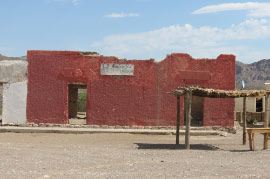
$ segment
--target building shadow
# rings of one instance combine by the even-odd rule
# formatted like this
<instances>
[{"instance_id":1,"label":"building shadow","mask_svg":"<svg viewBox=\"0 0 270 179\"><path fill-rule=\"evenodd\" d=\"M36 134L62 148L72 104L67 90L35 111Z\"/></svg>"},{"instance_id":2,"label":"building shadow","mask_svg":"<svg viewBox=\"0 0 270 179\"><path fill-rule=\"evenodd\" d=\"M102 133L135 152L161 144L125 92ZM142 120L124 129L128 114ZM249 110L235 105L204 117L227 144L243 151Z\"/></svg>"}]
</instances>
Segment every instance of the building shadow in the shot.
<instances>
[{"instance_id":1,"label":"building shadow","mask_svg":"<svg viewBox=\"0 0 270 179\"><path fill-rule=\"evenodd\" d=\"M164 150L162 149L171 150L185 150L185 144L177 144L179 145L173 144L161 144L143 143L135 143L138 147L139 151L141 149L145 150L149 149L158 150ZM219 148L211 145L205 144L190 144L190 149L193 150L219 150Z\"/></svg>"}]
</instances>

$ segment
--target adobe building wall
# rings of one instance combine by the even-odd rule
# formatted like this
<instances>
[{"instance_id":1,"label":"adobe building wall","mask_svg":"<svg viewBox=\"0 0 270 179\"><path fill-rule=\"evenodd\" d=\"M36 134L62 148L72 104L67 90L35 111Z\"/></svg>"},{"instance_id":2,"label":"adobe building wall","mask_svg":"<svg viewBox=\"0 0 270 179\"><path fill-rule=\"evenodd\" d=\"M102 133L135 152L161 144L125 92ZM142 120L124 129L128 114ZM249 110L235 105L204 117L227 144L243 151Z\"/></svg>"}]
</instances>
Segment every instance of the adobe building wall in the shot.
<instances>
[{"instance_id":1,"label":"adobe building wall","mask_svg":"<svg viewBox=\"0 0 270 179\"><path fill-rule=\"evenodd\" d=\"M2 111L2 123L9 123L13 122L20 123L26 123L26 105L27 83L27 69L28 63L24 60L1 60L0 63L0 107Z\"/></svg>"},{"instance_id":2,"label":"adobe building wall","mask_svg":"<svg viewBox=\"0 0 270 179\"><path fill-rule=\"evenodd\" d=\"M216 60L210 59L205 59L197 60L192 58L188 55L184 54L172 54L171 57L173 62L173 66L172 73L174 77L174 86L198 85L209 88L229 90L235 90L235 56L231 55L220 55ZM233 126L234 124L233 120L234 112L234 99L210 98L204 98L203 111L203 126ZM182 97L181 102L181 110L180 114L184 115L184 101ZM183 120L180 124L183 125Z\"/></svg>"},{"instance_id":3,"label":"adobe building wall","mask_svg":"<svg viewBox=\"0 0 270 179\"><path fill-rule=\"evenodd\" d=\"M0 83L0 109L2 110L3 94L2 96L3 92L3 85L4 84Z\"/></svg>"},{"instance_id":4,"label":"adobe building wall","mask_svg":"<svg viewBox=\"0 0 270 179\"><path fill-rule=\"evenodd\" d=\"M27 80L27 68L28 64L27 61L23 60L4 60L0 61L0 83L11 83L23 81Z\"/></svg>"},{"instance_id":5,"label":"adobe building wall","mask_svg":"<svg viewBox=\"0 0 270 179\"><path fill-rule=\"evenodd\" d=\"M246 111L249 112L256 112L256 98L254 97L247 97L246 102ZM243 98L236 98L235 101L235 111L242 112L243 110ZM265 110L265 97L263 97L262 100L262 109L264 113Z\"/></svg>"},{"instance_id":6,"label":"adobe building wall","mask_svg":"<svg viewBox=\"0 0 270 179\"><path fill-rule=\"evenodd\" d=\"M262 112L256 112L256 98L254 97L247 97L246 102L246 107L247 115L246 113L247 119L255 119L259 122L262 122L264 120L265 104L265 97L262 98ZM243 121L242 117L243 107L243 98L236 98L235 101L235 120L242 122Z\"/></svg>"},{"instance_id":7,"label":"adobe building wall","mask_svg":"<svg viewBox=\"0 0 270 179\"><path fill-rule=\"evenodd\" d=\"M2 119L2 123L5 124L11 123L22 124L26 123L26 107L27 87L27 81L21 81L23 82L9 83L5 83L3 86L3 104Z\"/></svg>"},{"instance_id":8,"label":"adobe building wall","mask_svg":"<svg viewBox=\"0 0 270 179\"><path fill-rule=\"evenodd\" d=\"M247 97L246 100L246 111L249 112L256 112L256 98L254 97ZM235 111L243 111L243 98L236 98L235 101Z\"/></svg>"},{"instance_id":9,"label":"adobe building wall","mask_svg":"<svg viewBox=\"0 0 270 179\"><path fill-rule=\"evenodd\" d=\"M27 57L29 62L28 73L27 118L28 122L42 123L57 123L64 124L68 123L68 85L75 82L82 83L87 85L87 124L100 125L118 125L171 126L175 126L176 110L176 98L166 93L179 86L192 85L200 85L205 87L221 89L235 89L235 57L232 55L221 55L216 59L205 59L197 60L186 54L173 54L169 55L162 61L157 63L152 60L124 60L113 57L83 55L79 52L57 51L28 51ZM203 103L203 124L206 126L216 125L221 126L233 126L234 99L212 99L204 98ZM134 75L129 76L101 75L101 64L134 64ZM184 122L183 115L184 106L182 96L181 98L181 126Z\"/></svg>"}]
</instances>

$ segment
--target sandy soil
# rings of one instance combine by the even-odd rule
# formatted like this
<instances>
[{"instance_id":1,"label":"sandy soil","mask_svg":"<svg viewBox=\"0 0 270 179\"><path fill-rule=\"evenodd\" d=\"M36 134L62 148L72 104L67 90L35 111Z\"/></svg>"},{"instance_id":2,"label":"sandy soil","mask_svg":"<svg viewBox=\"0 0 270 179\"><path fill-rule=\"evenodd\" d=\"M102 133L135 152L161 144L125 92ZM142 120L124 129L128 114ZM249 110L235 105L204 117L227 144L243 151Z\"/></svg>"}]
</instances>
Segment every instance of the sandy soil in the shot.
<instances>
[{"instance_id":1,"label":"sandy soil","mask_svg":"<svg viewBox=\"0 0 270 179\"><path fill-rule=\"evenodd\" d=\"M184 137L180 138L182 144L177 147L173 144L175 141L175 136L169 135L143 135L121 134L81 134L77 135L71 134L31 134L9 133L0 133L0 170L1 178L270 178L270 154L269 150L261 150L262 146L263 138L261 134L256 135L256 147L257 151L249 151L249 147L241 145L242 138L241 134L231 135L225 137L219 136L191 137L191 150L184 150Z\"/></svg>"}]
</instances>

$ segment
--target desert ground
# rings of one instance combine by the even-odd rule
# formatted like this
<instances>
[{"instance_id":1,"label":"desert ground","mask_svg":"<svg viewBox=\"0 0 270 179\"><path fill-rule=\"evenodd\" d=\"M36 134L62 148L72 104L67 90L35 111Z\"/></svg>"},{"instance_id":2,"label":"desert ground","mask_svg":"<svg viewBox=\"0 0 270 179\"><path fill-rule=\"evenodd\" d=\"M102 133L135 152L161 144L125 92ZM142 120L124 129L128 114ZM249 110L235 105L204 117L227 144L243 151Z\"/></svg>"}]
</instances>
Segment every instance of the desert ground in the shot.
<instances>
[{"instance_id":1,"label":"desert ground","mask_svg":"<svg viewBox=\"0 0 270 179\"><path fill-rule=\"evenodd\" d=\"M269 150L262 150L263 136L259 134L256 135L256 151L249 151L249 145L241 145L242 139L241 131L236 134L230 134L226 137L222 136L191 136L191 150L184 150L184 136L180 137L181 145L175 146L175 135L145 135L123 134L67 134L3 133L0 134L0 170L1 178L270 178L270 154Z\"/></svg>"}]
</instances>

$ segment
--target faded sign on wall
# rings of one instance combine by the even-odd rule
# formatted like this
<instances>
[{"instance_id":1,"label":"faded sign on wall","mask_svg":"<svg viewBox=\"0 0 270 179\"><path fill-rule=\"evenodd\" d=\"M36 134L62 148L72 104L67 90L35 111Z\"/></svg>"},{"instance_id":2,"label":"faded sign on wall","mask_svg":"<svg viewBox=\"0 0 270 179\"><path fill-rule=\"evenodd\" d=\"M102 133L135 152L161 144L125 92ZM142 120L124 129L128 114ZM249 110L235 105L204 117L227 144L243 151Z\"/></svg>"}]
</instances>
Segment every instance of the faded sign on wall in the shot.
<instances>
[{"instance_id":1,"label":"faded sign on wall","mask_svg":"<svg viewBox=\"0 0 270 179\"><path fill-rule=\"evenodd\" d=\"M101 75L134 75L134 64L101 64Z\"/></svg>"}]
</instances>

